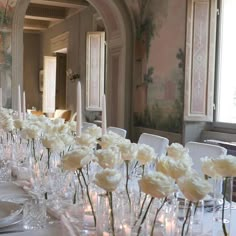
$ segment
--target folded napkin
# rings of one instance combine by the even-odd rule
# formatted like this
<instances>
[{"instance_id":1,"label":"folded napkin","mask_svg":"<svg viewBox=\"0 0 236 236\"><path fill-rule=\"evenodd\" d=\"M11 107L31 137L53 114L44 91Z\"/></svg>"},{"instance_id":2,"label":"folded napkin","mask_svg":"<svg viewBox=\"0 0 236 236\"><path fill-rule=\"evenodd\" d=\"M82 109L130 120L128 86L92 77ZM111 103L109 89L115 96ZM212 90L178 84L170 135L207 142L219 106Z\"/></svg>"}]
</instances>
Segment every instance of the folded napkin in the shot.
<instances>
[{"instance_id":1,"label":"folded napkin","mask_svg":"<svg viewBox=\"0 0 236 236\"><path fill-rule=\"evenodd\" d=\"M76 236L80 235L79 233L79 229L69 221L69 219L66 215L62 215L61 218L61 223L64 228L63 230L67 232L66 234L72 236Z\"/></svg>"},{"instance_id":2,"label":"folded napkin","mask_svg":"<svg viewBox=\"0 0 236 236\"><path fill-rule=\"evenodd\" d=\"M31 176L31 172L28 168L24 167L21 167L13 166L11 170L12 172L12 177L16 179L17 180L30 180Z\"/></svg>"}]
</instances>

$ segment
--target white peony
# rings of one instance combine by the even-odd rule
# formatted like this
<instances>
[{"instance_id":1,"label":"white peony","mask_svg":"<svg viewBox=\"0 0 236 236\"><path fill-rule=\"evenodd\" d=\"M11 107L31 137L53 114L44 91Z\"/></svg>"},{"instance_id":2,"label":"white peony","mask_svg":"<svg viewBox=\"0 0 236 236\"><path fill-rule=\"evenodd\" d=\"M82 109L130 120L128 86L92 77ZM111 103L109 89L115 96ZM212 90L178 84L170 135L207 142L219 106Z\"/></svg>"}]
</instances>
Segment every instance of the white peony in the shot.
<instances>
[{"instance_id":1,"label":"white peony","mask_svg":"<svg viewBox=\"0 0 236 236\"><path fill-rule=\"evenodd\" d=\"M95 175L95 179L94 181L96 185L108 192L110 192L115 191L118 186L120 182L122 177L120 173L117 170L113 169L105 169Z\"/></svg>"},{"instance_id":2,"label":"white peony","mask_svg":"<svg viewBox=\"0 0 236 236\"><path fill-rule=\"evenodd\" d=\"M187 176L183 176L178 179L177 182L178 185L180 189L183 194L188 200L193 202L197 202L205 197L212 189L212 185L207 181L195 173L192 174Z\"/></svg>"},{"instance_id":3,"label":"white peony","mask_svg":"<svg viewBox=\"0 0 236 236\"><path fill-rule=\"evenodd\" d=\"M139 184L141 191L145 193L150 195L155 198L162 198L167 196L174 192L175 192L176 188L175 187L175 182L171 177L167 176L160 172L151 172L143 177L140 181L139 179Z\"/></svg>"}]
</instances>

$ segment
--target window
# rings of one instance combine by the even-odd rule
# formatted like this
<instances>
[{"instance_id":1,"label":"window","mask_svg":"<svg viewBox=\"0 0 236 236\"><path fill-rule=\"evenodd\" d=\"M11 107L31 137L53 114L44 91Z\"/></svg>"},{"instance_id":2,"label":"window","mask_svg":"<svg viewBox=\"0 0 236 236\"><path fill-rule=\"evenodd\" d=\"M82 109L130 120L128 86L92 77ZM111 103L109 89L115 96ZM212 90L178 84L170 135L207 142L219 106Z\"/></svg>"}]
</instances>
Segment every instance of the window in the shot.
<instances>
[{"instance_id":1,"label":"window","mask_svg":"<svg viewBox=\"0 0 236 236\"><path fill-rule=\"evenodd\" d=\"M236 53L236 33L235 29L236 17L236 0L220 0L220 13L218 29L218 40L217 55L218 55L216 67L217 71L217 85L216 108L216 115L215 122L236 123L236 71L235 69L236 65L236 61L235 57Z\"/></svg>"}]
</instances>

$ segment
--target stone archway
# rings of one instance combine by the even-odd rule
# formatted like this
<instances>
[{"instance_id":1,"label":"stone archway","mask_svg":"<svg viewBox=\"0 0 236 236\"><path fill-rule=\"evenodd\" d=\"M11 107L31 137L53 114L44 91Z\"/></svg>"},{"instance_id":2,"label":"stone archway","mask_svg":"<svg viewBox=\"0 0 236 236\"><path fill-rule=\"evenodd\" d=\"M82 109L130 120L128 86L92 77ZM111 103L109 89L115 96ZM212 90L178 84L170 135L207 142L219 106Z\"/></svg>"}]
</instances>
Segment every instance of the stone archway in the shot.
<instances>
[{"instance_id":1,"label":"stone archway","mask_svg":"<svg viewBox=\"0 0 236 236\"><path fill-rule=\"evenodd\" d=\"M133 31L131 18L126 5L124 1L118 0L109 1L105 0L87 0L99 13L102 17L106 28L107 34L108 55L107 62L107 77L108 77L106 90L107 98L107 105L108 125L123 127L130 131L131 125L131 102L132 90L131 85L133 69ZM13 19L12 42L12 55L13 59L12 74L12 100L13 108L17 108L17 85L23 83L23 26L25 13L29 3L29 0L18 0L16 5L15 12Z\"/></svg>"}]
</instances>

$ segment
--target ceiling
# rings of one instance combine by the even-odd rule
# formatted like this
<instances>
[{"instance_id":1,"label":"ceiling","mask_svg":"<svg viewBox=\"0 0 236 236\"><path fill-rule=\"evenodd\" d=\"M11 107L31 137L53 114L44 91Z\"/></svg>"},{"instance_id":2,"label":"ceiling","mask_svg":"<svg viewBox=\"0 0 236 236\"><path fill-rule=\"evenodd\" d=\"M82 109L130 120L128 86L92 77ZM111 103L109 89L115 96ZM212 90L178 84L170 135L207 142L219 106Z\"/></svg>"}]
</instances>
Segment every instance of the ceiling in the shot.
<instances>
[{"instance_id":1,"label":"ceiling","mask_svg":"<svg viewBox=\"0 0 236 236\"><path fill-rule=\"evenodd\" d=\"M85 0L31 0L28 8L26 12L24 26L24 31L30 31L39 32L43 31L47 29L53 25L56 24L74 14L85 9L85 8L89 6L89 3Z\"/></svg>"}]
</instances>

